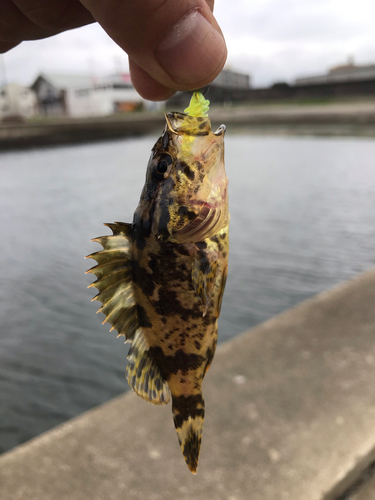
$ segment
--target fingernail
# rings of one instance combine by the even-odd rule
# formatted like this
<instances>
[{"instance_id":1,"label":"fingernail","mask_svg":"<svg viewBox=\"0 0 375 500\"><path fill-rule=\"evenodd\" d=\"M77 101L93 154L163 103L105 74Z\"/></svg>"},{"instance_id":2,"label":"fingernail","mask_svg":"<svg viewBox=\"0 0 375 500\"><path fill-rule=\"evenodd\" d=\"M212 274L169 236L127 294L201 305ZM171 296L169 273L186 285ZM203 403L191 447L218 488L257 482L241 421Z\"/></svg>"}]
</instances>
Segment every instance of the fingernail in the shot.
<instances>
[{"instance_id":1,"label":"fingernail","mask_svg":"<svg viewBox=\"0 0 375 500\"><path fill-rule=\"evenodd\" d=\"M224 64L226 57L226 45L223 37L207 20L199 11L194 11L182 19L167 35L157 48L156 55L160 64L173 80L177 83L196 86L202 82L209 83L210 77L215 75Z\"/></svg>"}]
</instances>

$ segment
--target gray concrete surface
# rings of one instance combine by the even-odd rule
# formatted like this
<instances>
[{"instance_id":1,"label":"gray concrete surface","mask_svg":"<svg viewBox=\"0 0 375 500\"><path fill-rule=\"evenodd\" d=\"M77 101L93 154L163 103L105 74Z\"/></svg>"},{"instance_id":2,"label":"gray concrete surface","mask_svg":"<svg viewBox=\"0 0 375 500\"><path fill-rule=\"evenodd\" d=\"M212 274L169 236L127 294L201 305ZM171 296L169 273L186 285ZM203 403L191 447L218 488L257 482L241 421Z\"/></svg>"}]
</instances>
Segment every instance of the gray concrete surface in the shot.
<instances>
[{"instance_id":1,"label":"gray concrete surface","mask_svg":"<svg viewBox=\"0 0 375 500\"><path fill-rule=\"evenodd\" d=\"M149 405L132 393L124 395L24 444L0 457L0 500L209 500L327 500L335 498L354 482L361 472L375 457L375 269L354 280L322 294L278 316L225 344L221 345L205 381L206 416L199 468L196 476L191 475L182 458L173 426L170 406L160 408Z\"/></svg>"}]
</instances>

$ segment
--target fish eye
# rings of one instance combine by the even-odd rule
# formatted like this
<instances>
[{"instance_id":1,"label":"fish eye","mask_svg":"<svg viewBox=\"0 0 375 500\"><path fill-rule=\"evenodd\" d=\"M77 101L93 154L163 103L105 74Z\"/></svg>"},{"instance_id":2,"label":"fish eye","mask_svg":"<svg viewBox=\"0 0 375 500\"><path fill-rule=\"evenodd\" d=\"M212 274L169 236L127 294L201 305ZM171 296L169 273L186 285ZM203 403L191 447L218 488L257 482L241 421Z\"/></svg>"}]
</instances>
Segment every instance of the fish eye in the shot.
<instances>
[{"instance_id":1,"label":"fish eye","mask_svg":"<svg viewBox=\"0 0 375 500\"><path fill-rule=\"evenodd\" d=\"M154 168L153 175L153 176L156 180L160 181L167 178L169 176L170 168L173 162L172 156L168 154L164 154L160 156L159 155L158 161Z\"/></svg>"},{"instance_id":2,"label":"fish eye","mask_svg":"<svg viewBox=\"0 0 375 500\"><path fill-rule=\"evenodd\" d=\"M167 171L168 167L168 164L166 160L164 159L157 163L156 169L159 174L163 174Z\"/></svg>"}]
</instances>

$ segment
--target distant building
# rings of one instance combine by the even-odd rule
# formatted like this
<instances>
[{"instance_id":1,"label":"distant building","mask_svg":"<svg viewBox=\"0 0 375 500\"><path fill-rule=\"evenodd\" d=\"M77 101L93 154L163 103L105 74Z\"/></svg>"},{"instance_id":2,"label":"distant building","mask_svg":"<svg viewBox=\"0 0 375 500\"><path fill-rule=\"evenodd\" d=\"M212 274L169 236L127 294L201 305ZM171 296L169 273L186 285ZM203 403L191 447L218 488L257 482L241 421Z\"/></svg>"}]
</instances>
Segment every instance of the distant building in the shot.
<instances>
[{"instance_id":1,"label":"distant building","mask_svg":"<svg viewBox=\"0 0 375 500\"><path fill-rule=\"evenodd\" d=\"M70 116L76 117L93 116L103 116L121 112L127 112L132 111L146 107L146 102L137 92L132 85L129 74L123 75L116 75L104 78L93 85L72 89L67 95L67 104Z\"/></svg>"},{"instance_id":2,"label":"distant building","mask_svg":"<svg viewBox=\"0 0 375 500\"><path fill-rule=\"evenodd\" d=\"M296 86L332 83L350 82L370 80L375 80L375 64L358 66L354 64L353 60L349 60L348 63L331 68L326 75L308 77L296 79Z\"/></svg>"},{"instance_id":3,"label":"distant building","mask_svg":"<svg viewBox=\"0 0 375 500\"><path fill-rule=\"evenodd\" d=\"M47 116L68 116L69 112L67 104L67 94L70 89L78 88L83 86L92 85L92 77L85 75L65 75L47 74L43 73L38 76L32 85L31 88L36 92L38 100L40 113Z\"/></svg>"},{"instance_id":4,"label":"distant building","mask_svg":"<svg viewBox=\"0 0 375 500\"><path fill-rule=\"evenodd\" d=\"M251 88L250 83L250 76L246 74L235 72L228 69L221 70L221 72L211 84L206 98L213 104L218 104L229 103L235 101L241 101L246 99L246 95ZM183 109L187 107L190 99L189 93L185 92L178 92L168 100L167 103L168 109Z\"/></svg>"},{"instance_id":5,"label":"distant building","mask_svg":"<svg viewBox=\"0 0 375 500\"><path fill-rule=\"evenodd\" d=\"M0 87L0 120L10 117L17 117L28 118L33 116L38 113L37 97L34 91L26 87L13 83L11 83Z\"/></svg>"},{"instance_id":6,"label":"distant building","mask_svg":"<svg viewBox=\"0 0 375 500\"><path fill-rule=\"evenodd\" d=\"M212 83L211 85L228 89L246 89L250 88L250 77L249 75L236 72L227 69L221 70L221 72Z\"/></svg>"},{"instance_id":7,"label":"distant building","mask_svg":"<svg viewBox=\"0 0 375 500\"><path fill-rule=\"evenodd\" d=\"M74 117L104 116L120 112L125 112L147 107L146 101L135 91L128 74L121 74L100 78L84 75L60 75L42 74L37 78L32 87L37 93L41 111L44 115L58 115Z\"/></svg>"}]
</instances>

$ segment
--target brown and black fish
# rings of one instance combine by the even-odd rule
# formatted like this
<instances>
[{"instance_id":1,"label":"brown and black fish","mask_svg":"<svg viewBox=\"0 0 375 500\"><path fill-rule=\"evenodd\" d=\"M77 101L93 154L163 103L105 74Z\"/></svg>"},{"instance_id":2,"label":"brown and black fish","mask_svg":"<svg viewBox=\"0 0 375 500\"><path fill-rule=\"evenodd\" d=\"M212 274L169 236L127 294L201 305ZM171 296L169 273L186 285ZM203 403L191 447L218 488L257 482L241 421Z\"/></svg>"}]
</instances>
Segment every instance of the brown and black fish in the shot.
<instances>
[{"instance_id":1,"label":"brown and black fish","mask_svg":"<svg viewBox=\"0 0 375 500\"><path fill-rule=\"evenodd\" d=\"M204 413L202 386L204 376L213 359L217 341L217 325L227 275L229 222L227 180L224 164L224 125L213 134L208 116L192 116L182 113L173 112L166 115L166 128L153 148L147 169L146 180L132 224L118 222L107 225L114 234L93 239L103 246L102 250L87 256L96 260L97 266L87 271L96 275L97 279L93 284L100 292L94 299L103 303L99 311L105 314L105 321L131 344L128 356L127 377L129 384L138 395L155 405L166 405L172 396L172 409L174 422L183 454L191 472L196 472L201 441Z\"/></svg>"}]
</instances>

